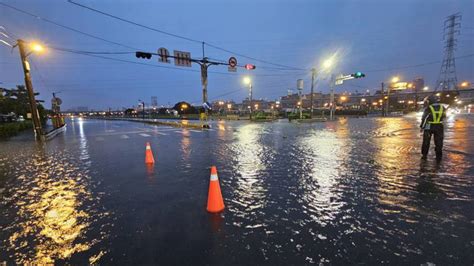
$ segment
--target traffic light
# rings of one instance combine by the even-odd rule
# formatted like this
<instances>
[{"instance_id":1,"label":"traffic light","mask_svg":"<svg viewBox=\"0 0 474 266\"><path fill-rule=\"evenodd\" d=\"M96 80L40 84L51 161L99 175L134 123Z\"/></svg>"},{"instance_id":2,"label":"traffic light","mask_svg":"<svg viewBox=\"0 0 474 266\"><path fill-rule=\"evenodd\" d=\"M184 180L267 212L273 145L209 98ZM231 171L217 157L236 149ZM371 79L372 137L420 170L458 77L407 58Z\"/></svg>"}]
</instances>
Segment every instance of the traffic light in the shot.
<instances>
[{"instance_id":1,"label":"traffic light","mask_svg":"<svg viewBox=\"0 0 474 266\"><path fill-rule=\"evenodd\" d=\"M246 64L245 67L247 70L253 70L257 67L254 65L250 64Z\"/></svg>"},{"instance_id":2,"label":"traffic light","mask_svg":"<svg viewBox=\"0 0 474 266\"><path fill-rule=\"evenodd\" d=\"M136 57L139 58L151 59L152 55L151 53L141 52L137 51L136 53Z\"/></svg>"},{"instance_id":3,"label":"traffic light","mask_svg":"<svg viewBox=\"0 0 474 266\"><path fill-rule=\"evenodd\" d=\"M353 74L350 75L354 78L361 78L365 77L365 74L361 72L357 72Z\"/></svg>"}]
</instances>

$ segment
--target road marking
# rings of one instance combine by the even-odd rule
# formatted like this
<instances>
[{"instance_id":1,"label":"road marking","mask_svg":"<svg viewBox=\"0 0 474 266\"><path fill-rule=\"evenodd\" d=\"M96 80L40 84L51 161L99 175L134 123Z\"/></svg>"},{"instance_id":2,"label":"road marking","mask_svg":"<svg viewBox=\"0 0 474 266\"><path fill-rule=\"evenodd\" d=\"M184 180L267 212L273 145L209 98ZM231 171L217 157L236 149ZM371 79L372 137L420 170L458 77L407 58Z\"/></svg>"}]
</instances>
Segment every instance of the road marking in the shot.
<instances>
[{"instance_id":1,"label":"road marking","mask_svg":"<svg viewBox=\"0 0 474 266\"><path fill-rule=\"evenodd\" d=\"M166 132L170 131L174 131L177 129L175 128L167 128L163 129L159 129L156 131Z\"/></svg>"},{"instance_id":2,"label":"road marking","mask_svg":"<svg viewBox=\"0 0 474 266\"><path fill-rule=\"evenodd\" d=\"M129 136L127 135L121 135L120 138L123 139L129 139Z\"/></svg>"},{"instance_id":3,"label":"road marking","mask_svg":"<svg viewBox=\"0 0 474 266\"><path fill-rule=\"evenodd\" d=\"M203 131L195 130L190 130L188 131L200 133Z\"/></svg>"},{"instance_id":4,"label":"road marking","mask_svg":"<svg viewBox=\"0 0 474 266\"><path fill-rule=\"evenodd\" d=\"M164 135L168 135L168 134L161 132L157 131L154 131L155 134Z\"/></svg>"},{"instance_id":5,"label":"road marking","mask_svg":"<svg viewBox=\"0 0 474 266\"><path fill-rule=\"evenodd\" d=\"M143 133L142 133L138 135L145 137L150 137L151 135Z\"/></svg>"},{"instance_id":6,"label":"road marking","mask_svg":"<svg viewBox=\"0 0 474 266\"><path fill-rule=\"evenodd\" d=\"M105 130L105 132L115 132L117 130Z\"/></svg>"},{"instance_id":7,"label":"road marking","mask_svg":"<svg viewBox=\"0 0 474 266\"><path fill-rule=\"evenodd\" d=\"M96 137L95 140L98 141L103 141L106 140L102 137Z\"/></svg>"}]
</instances>

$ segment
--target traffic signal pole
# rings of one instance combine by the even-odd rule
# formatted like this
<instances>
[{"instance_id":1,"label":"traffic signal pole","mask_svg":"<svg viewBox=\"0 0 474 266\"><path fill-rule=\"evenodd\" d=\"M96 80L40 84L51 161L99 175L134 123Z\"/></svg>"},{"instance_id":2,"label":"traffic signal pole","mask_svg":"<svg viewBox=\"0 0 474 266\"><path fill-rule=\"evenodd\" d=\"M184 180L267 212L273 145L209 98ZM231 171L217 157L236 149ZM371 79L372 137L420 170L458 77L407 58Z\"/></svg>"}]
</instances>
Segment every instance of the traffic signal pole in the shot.
<instances>
[{"instance_id":1,"label":"traffic signal pole","mask_svg":"<svg viewBox=\"0 0 474 266\"><path fill-rule=\"evenodd\" d=\"M233 67L239 66L247 69L248 70L256 69L255 65L249 64L242 66L237 65L237 61L232 57L235 61L235 63L231 65L231 61L229 58L229 63L213 61L208 60L204 53L204 42L203 44L203 59L194 59L189 57L185 58L176 56L172 56L166 53L166 54L155 53L136 51L136 57L139 58L151 59L152 55L156 55L161 57L162 61L160 62L165 62L169 63L168 58L178 59L199 64L201 70L202 96L203 104L207 105L208 99L207 84L208 86L208 67L212 65L227 65ZM206 121L207 119L208 109L205 107ZM203 127L210 127L207 125L203 125ZM165 48L160 48L160 50L164 49Z\"/></svg>"},{"instance_id":2,"label":"traffic signal pole","mask_svg":"<svg viewBox=\"0 0 474 266\"><path fill-rule=\"evenodd\" d=\"M352 74L346 75L340 74L336 76L333 74L331 75L330 86L331 95L330 96L330 120L333 120L334 116L335 109L334 92L334 87L337 85L342 85L344 81L353 79L357 79L365 77L365 74L361 72L357 72Z\"/></svg>"},{"instance_id":3,"label":"traffic signal pole","mask_svg":"<svg viewBox=\"0 0 474 266\"><path fill-rule=\"evenodd\" d=\"M31 79L29 62L28 64L27 59L28 54L25 49L25 43L22 39L17 39L17 45L18 45L24 73L25 85L27 89L30 106L34 128L35 135L36 139L42 139L43 132L39 115L39 111L38 111L32 83Z\"/></svg>"}]
</instances>

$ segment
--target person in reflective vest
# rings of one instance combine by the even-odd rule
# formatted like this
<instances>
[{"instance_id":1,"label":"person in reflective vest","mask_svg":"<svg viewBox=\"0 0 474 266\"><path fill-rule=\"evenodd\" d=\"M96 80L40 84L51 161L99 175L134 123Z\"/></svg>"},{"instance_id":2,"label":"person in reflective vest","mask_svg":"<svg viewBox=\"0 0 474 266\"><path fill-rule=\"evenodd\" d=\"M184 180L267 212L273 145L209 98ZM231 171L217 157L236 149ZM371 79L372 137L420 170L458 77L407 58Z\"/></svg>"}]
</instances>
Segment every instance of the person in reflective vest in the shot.
<instances>
[{"instance_id":1,"label":"person in reflective vest","mask_svg":"<svg viewBox=\"0 0 474 266\"><path fill-rule=\"evenodd\" d=\"M429 149L432 135L434 138L436 158L438 162L442 159L442 154L444 134L444 129L443 122L446 116L446 107L442 104L439 96L431 96L426 98L425 99L425 108L423 113L422 120L420 126L420 130L423 134L422 153L422 159L426 159L428 154Z\"/></svg>"}]
</instances>

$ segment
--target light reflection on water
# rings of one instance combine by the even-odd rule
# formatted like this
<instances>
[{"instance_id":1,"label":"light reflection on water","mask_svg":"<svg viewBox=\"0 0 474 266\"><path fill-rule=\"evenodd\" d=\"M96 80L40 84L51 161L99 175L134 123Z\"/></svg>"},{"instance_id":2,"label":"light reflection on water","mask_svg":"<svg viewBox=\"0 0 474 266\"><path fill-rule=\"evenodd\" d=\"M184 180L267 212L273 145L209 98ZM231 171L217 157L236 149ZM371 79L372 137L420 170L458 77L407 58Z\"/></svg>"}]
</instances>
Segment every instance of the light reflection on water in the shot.
<instances>
[{"instance_id":1,"label":"light reflection on water","mask_svg":"<svg viewBox=\"0 0 474 266\"><path fill-rule=\"evenodd\" d=\"M302 151L302 163L309 176L309 180L305 179L303 175L300 180L304 193L301 198L307 203L302 206L307 209L311 218L318 223L324 226L336 216L344 203L341 199L341 191L337 189L337 185L341 176L346 170L342 164L347 156L346 138L337 136L337 134L344 134L344 128L340 128L335 132L332 130L327 130L311 131L311 133L300 138L297 145Z\"/></svg>"},{"instance_id":2,"label":"light reflection on water","mask_svg":"<svg viewBox=\"0 0 474 266\"><path fill-rule=\"evenodd\" d=\"M244 217L252 219L253 223L245 225L248 228L254 228L264 226L259 222L258 215L262 210L266 203L267 189L264 185L261 173L268 167L265 162L265 157L273 156L270 150L265 150L260 140L262 132L262 127L258 124L248 124L242 126L235 134L236 138L230 147L234 154L235 164L232 165L233 170L237 176L234 191L236 196L232 200L235 204L235 209L229 210L239 217ZM235 225L239 226L238 221Z\"/></svg>"},{"instance_id":3,"label":"light reflection on water","mask_svg":"<svg viewBox=\"0 0 474 266\"><path fill-rule=\"evenodd\" d=\"M413 207L406 204L408 200L407 195L401 192L414 184L406 180L408 174L412 174L417 172L418 166L413 159L409 159L414 155L421 158L421 155L417 156L415 154L419 153L418 148L411 143L407 142L405 138L399 136L393 136L394 132L399 132L401 129L413 127L406 119L381 119L376 121L379 132L383 132L379 137L372 139L376 146L375 153L375 162L379 168L376 174L379 181L378 192L378 199L381 204L382 211L387 213L400 212L399 208L413 209ZM408 133L411 138L417 138L416 133L412 134Z\"/></svg>"},{"instance_id":4,"label":"light reflection on water","mask_svg":"<svg viewBox=\"0 0 474 266\"><path fill-rule=\"evenodd\" d=\"M96 206L98 198L93 196L90 190L90 167L91 163L82 121L79 121L79 143L77 153L73 154L65 150L57 151L56 147L38 143L29 143L28 150L16 157L18 163L11 170L10 174L13 178L6 194L2 200L0 206L12 206L11 210L5 207L0 209L5 218L1 234L3 238L2 245L14 261L19 264L29 264L38 265L53 264L61 260L70 259L73 255L87 251L107 237L105 230L93 238L89 234L91 223L98 221L109 214L103 212ZM102 250L89 256L89 263L95 263L106 253ZM30 153L33 153L32 159Z\"/></svg>"}]
</instances>

